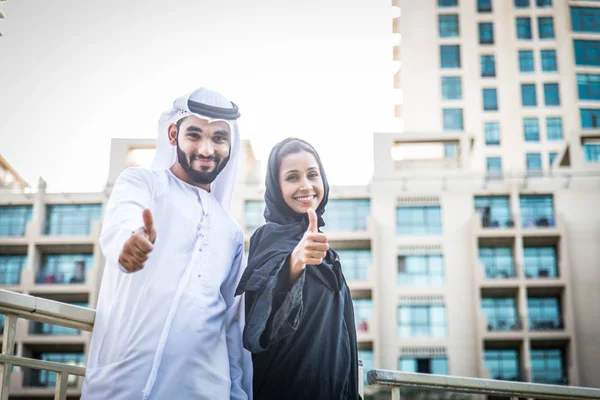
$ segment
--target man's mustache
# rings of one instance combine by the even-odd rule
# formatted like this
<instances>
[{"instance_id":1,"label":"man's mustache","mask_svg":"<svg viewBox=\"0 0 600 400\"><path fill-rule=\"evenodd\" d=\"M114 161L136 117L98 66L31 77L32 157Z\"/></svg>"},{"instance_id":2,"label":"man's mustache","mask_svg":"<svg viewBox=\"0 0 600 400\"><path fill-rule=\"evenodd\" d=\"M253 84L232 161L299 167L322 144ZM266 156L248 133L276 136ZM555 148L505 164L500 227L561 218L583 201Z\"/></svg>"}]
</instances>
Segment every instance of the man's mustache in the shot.
<instances>
[{"instance_id":1,"label":"man's mustache","mask_svg":"<svg viewBox=\"0 0 600 400\"><path fill-rule=\"evenodd\" d=\"M198 159L202 160L213 161L218 161L220 158L213 155L211 156L195 155L191 155L190 158L191 161Z\"/></svg>"}]
</instances>

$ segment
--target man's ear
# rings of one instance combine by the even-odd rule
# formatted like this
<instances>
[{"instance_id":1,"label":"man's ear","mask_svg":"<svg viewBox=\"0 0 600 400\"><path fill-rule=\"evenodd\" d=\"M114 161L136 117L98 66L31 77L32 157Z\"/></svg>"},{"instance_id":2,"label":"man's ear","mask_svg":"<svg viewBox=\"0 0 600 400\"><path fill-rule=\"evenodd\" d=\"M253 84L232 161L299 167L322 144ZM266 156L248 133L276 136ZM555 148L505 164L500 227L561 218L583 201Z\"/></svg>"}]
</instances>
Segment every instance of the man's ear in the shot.
<instances>
[{"instance_id":1,"label":"man's ear","mask_svg":"<svg viewBox=\"0 0 600 400\"><path fill-rule=\"evenodd\" d=\"M168 129L168 133L169 141L172 146L176 146L177 145L178 131L177 124L173 123L169 125Z\"/></svg>"}]
</instances>

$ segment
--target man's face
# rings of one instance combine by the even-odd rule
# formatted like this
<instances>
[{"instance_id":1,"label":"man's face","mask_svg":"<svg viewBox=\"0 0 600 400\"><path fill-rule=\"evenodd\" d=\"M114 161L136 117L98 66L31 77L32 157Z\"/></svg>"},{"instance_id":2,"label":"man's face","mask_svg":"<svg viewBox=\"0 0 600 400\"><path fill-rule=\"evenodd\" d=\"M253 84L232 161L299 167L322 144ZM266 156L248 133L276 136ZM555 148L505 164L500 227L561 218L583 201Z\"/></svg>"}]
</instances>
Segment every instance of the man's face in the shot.
<instances>
[{"instance_id":1,"label":"man's face","mask_svg":"<svg viewBox=\"0 0 600 400\"><path fill-rule=\"evenodd\" d=\"M198 184L211 184L228 163L231 149L231 133L229 124L223 121L209 122L192 114L181 121L177 133L177 161L189 176L190 180Z\"/></svg>"}]
</instances>

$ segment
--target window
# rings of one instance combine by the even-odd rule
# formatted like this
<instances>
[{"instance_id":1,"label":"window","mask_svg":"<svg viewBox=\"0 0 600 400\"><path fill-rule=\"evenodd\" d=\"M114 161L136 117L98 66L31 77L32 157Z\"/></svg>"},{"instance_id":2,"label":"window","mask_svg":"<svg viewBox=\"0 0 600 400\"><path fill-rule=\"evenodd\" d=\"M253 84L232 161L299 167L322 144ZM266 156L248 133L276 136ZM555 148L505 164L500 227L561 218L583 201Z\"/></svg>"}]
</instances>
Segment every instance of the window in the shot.
<instances>
[{"instance_id":1,"label":"window","mask_svg":"<svg viewBox=\"0 0 600 400\"><path fill-rule=\"evenodd\" d=\"M554 161L558 155L558 153L556 152L550 152L549 155L549 166L552 167Z\"/></svg>"},{"instance_id":2,"label":"window","mask_svg":"<svg viewBox=\"0 0 600 400\"><path fill-rule=\"evenodd\" d=\"M557 297L529 297L527 303L528 307L529 325L529 330L550 330L563 329L564 327L560 309L560 299Z\"/></svg>"},{"instance_id":3,"label":"window","mask_svg":"<svg viewBox=\"0 0 600 400\"><path fill-rule=\"evenodd\" d=\"M521 329L521 323L518 317L516 307L516 302L514 298L510 297L503 297L499 298L493 297L485 297L481 299L482 308L482 312L485 316L487 321L487 326L489 331L513 331Z\"/></svg>"},{"instance_id":4,"label":"window","mask_svg":"<svg viewBox=\"0 0 600 400\"><path fill-rule=\"evenodd\" d=\"M553 348L535 349L534 347L531 351L531 370L532 382L543 384L568 384L568 377L566 373L564 355L562 349Z\"/></svg>"},{"instance_id":5,"label":"window","mask_svg":"<svg viewBox=\"0 0 600 400\"><path fill-rule=\"evenodd\" d=\"M596 163L600 162L600 139L586 139L583 144L584 155L586 162Z\"/></svg>"},{"instance_id":6,"label":"window","mask_svg":"<svg viewBox=\"0 0 600 400\"><path fill-rule=\"evenodd\" d=\"M487 23L479 23L478 28L479 26L479 43L482 44L493 44L494 40L493 23L489 22L485 22Z\"/></svg>"},{"instance_id":7,"label":"window","mask_svg":"<svg viewBox=\"0 0 600 400\"><path fill-rule=\"evenodd\" d=\"M325 217L327 224L324 228L327 232L338 231L366 231L367 218L370 214L370 199L335 199L329 201L325 213Z\"/></svg>"},{"instance_id":8,"label":"window","mask_svg":"<svg viewBox=\"0 0 600 400\"><path fill-rule=\"evenodd\" d=\"M514 0L514 4L515 8L529 8L530 6L530 0Z\"/></svg>"},{"instance_id":9,"label":"window","mask_svg":"<svg viewBox=\"0 0 600 400\"><path fill-rule=\"evenodd\" d=\"M526 165L527 171L533 173L529 175L537 175L542 169L541 153L527 153L526 156Z\"/></svg>"},{"instance_id":10,"label":"window","mask_svg":"<svg viewBox=\"0 0 600 400\"><path fill-rule=\"evenodd\" d=\"M489 378L498 380L517 381L521 379L519 371L519 355L517 350L509 349L496 350L486 349L484 357L485 359L485 365L489 372Z\"/></svg>"},{"instance_id":11,"label":"window","mask_svg":"<svg viewBox=\"0 0 600 400\"><path fill-rule=\"evenodd\" d=\"M454 7L458 6L458 0L438 0L438 7Z\"/></svg>"},{"instance_id":12,"label":"window","mask_svg":"<svg viewBox=\"0 0 600 400\"><path fill-rule=\"evenodd\" d=\"M442 255L410 255L404 256L398 256L398 284L403 285L443 285L444 279L444 274L443 259Z\"/></svg>"},{"instance_id":13,"label":"window","mask_svg":"<svg viewBox=\"0 0 600 400\"><path fill-rule=\"evenodd\" d=\"M410 207L399 206L397 209L397 234L402 235L440 235L442 232L441 217L441 211L439 206L408 206Z\"/></svg>"},{"instance_id":14,"label":"window","mask_svg":"<svg viewBox=\"0 0 600 400\"><path fill-rule=\"evenodd\" d=\"M20 284L20 278L21 270L26 267L27 257L26 255L0 255L0 286L7 285L16 285Z\"/></svg>"},{"instance_id":15,"label":"window","mask_svg":"<svg viewBox=\"0 0 600 400\"><path fill-rule=\"evenodd\" d=\"M486 145L500 145L500 130L498 122L485 122L484 125L485 137L485 141Z\"/></svg>"},{"instance_id":16,"label":"window","mask_svg":"<svg viewBox=\"0 0 600 400\"><path fill-rule=\"evenodd\" d=\"M441 64L441 68L460 68L461 64L460 55L460 45L441 45L440 48Z\"/></svg>"},{"instance_id":17,"label":"window","mask_svg":"<svg viewBox=\"0 0 600 400\"><path fill-rule=\"evenodd\" d=\"M340 257L343 273L346 279L350 281L359 280L368 280L368 270L371 263L371 251L367 249L340 249L336 251Z\"/></svg>"},{"instance_id":18,"label":"window","mask_svg":"<svg viewBox=\"0 0 600 400\"><path fill-rule=\"evenodd\" d=\"M0 236L24 236L27 223L32 219L32 206L0 206Z\"/></svg>"},{"instance_id":19,"label":"window","mask_svg":"<svg viewBox=\"0 0 600 400\"><path fill-rule=\"evenodd\" d=\"M444 131L463 131L463 116L461 108L447 108L443 110L443 117Z\"/></svg>"},{"instance_id":20,"label":"window","mask_svg":"<svg viewBox=\"0 0 600 400\"><path fill-rule=\"evenodd\" d=\"M579 99L582 100L600 101L600 74L577 74L577 79Z\"/></svg>"},{"instance_id":21,"label":"window","mask_svg":"<svg viewBox=\"0 0 600 400\"><path fill-rule=\"evenodd\" d=\"M556 248L552 246L547 246L543 247L524 247L524 254L525 276L528 278L555 278L558 276L557 257Z\"/></svg>"},{"instance_id":22,"label":"window","mask_svg":"<svg viewBox=\"0 0 600 400\"><path fill-rule=\"evenodd\" d=\"M537 118L525 118L523 123L524 129L524 137L526 142L539 142L540 139L539 134L539 124Z\"/></svg>"},{"instance_id":23,"label":"window","mask_svg":"<svg viewBox=\"0 0 600 400\"><path fill-rule=\"evenodd\" d=\"M252 232L265 223L264 215L265 206L265 202L261 200L248 200L245 202L244 213L244 219L245 227L247 232Z\"/></svg>"},{"instance_id":24,"label":"window","mask_svg":"<svg viewBox=\"0 0 600 400\"><path fill-rule=\"evenodd\" d=\"M450 14L448 15L439 15L438 17L439 37L459 37L459 22L457 14Z\"/></svg>"},{"instance_id":25,"label":"window","mask_svg":"<svg viewBox=\"0 0 600 400\"><path fill-rule=\"evenodd\" d=\"M495 175L500 175L502 171L502 165L501 158L499 157L488 157L486 158L487 170L488 174Z\"/></svg>"},{"instance_id":26,"label":"window","mask_svg":"<svg viewBox=\"0 0 600 400\"><path fill-rule=\"evenodd\" d=\"M521 84L522 100L522 106L526 106L533 107L537 106L536 88L536 84Z\"/></svg>"},{"instance_id":27,"label":"window","mask_svg":"<svg viewBox=\"0 0 600 400\"><path fill-rule=\"evenodd\" d=\"M371 370L375 368L375 366L373 358L373 351L371 350L367 350L359 349L358 352L358 356L359 360L361 360L363 364L363 371L367 371ZM363 382L366 387L368 385L367 378L367 374L362 374L364 375Z\"/></svg>"},{"instance_id":28,"label":"window","mask_svg":"<svg viewBox=\"0 0 600 400\"><path fill-rule=\"evenodd\" d=\"M446 159L450 159L457 158L458 154L458 143L445 143L444 146L444 156Z\"/></svg>"},{"instance_id":29,"label":"window","mask_svg":"<svg viewBox=\"0 0 600 400\"><path fill-rule=\"evenodd\" d=\"M508 196L476 196L474 200L474 206L476 211L479 212L482 218L482 226L488 228L509 227L513 227L513 221L511 216Z\"/></svg>"},{"instance_id":30,"label":"window","mask_svg":"<svg viewBox=\"0 0 600 400\"><path fill-rule=\"evenodd\" d=\"M403 372L424 373L442 375L448 375L448 363L446 357L411 358L401 357L399 363L399 370Z\"/></svg>"},{"instance_id":31,"label":"window","mask_svg":"<svg viewBox=\"0 0 600 400\"><path fill-rule=\"evenodd\" d=\"M600 109L580 109L581 125L583 129L596 129L600 128Z\"/></svg>"},{"instance_id":32,"label":"window","mask_svg":"<svg viewBox=\"0 0 600 400\"><path fill-rule=\"evenodd\" d=\"M480 57L481 71L481 76L484 77L495 77L496 75L495 64L495 56L493 55L481 55Z\"/></svg>"},{"instance_id":33,"label":"window","mask_svg":"<svg viewBox=\"0 0 600 400\"><path fill-rule=\"evenodd\" d=\"M48 235L89 235L91 230L91 222L100 220L102 211L102 204L84 204L70 205L51 205L47 206L46 225L45 233Z\"/></svg>"},{"instance_id":34,"label":"window","mask_svg":"<svg viewBox=\"0 0 600 400\"><path fill-rule=\"evenodd\" d=\"M556 72L557 70L556 50L541 50L542 70L545 72Z\"/></svg>"},{"instance_id":35,"label":"window","mask_svg":"<svg viewBox=\"0 0 600 400\"><path fill-rule=\"evenodd\" d=\"M520 17L516 19L517 33L517 38L520 40L532 40L531 19L528 17Z\"/></svg>"},{"instance_id":36,"label":"window","mask_svg":"<svg viewBox=\"0 0 600 400\"><path fill-rule=\"evenodd\" d=\"M41 353L33 354L33 358L41 360L83 367L84 365L84 357L83 353ZM54 372L32 369L30 371L28 382L26 382L24 386L37 387L48 387L53 388L56 386L57 374ZM68 382L68 386L72 387L77 385L78 377L74 375L69 375ZM29 376L26 373L25 376Z\"/></svg>"},{"instance_id":37,"label":"window","mask_svg":"<svg viewBox=\"0 0 600 400\"><path fill-rule=\"evenodd\" d=\"M444 100L458 100L462 99L462 84L461 77L442 77L442 96Z\"/></svg>"},{"instance_id":38,"label":"window","mask_svg":"<svg viewBox=\"0 0 600 400\"><path fill-rule=\"evenodd\" d=\"M533 51L527 50L520 50L518 54L519 56L519 66L520 72L525 73L534 71L534 64Z\"/></svg>"},{"instance_id":39,"label":"window","mask_svg":"<svg viewBox=\"0 0 600 400\"><path fill-rule=\"evenodd\" d=\"M483 102L483 107L485 111L498 111L497 93L497 88L485 88L482 90Z\"/></svg>"},{"instance_id":40,"label":"window","mask_svg":"<svg viewBox=\"0 0 600 400\"><path fill-rule=\"evenodd\" d=\"M485 277L489 279L506 278L515 277L514 260L512 248L508 247L481 247L479 250L479 261L484 265L485 271Z\"/></svg>"},{"instance_id":41,"label":"window","mask_svg":"<svg viewBox=\"0 0 600 400\"><path fill-rule=\"evenodd\" d=\"M600 33L600 8L584 7L570 7L571 15L571 23L573 32L577 32Z\"/></svg>"},{"instance_id":42,"label":"window","mask_svg":"<svg viewBox=\"0 0 600 400\"><path fill-rule=\"evenodd\" d=\"M372 299L368 298L358 298L352 300L354 310L356 329L363 332L368 332L370 320L372 315L373 311Z\"/></svg>"},{"instance_id":43,"label":"window","mask_svg":"<svg viewBox=\"0 0 600 400\"><path fill-rule=\"evenodd\" d=\"M545 8L552 7L552 0L536 0L536 4L538 8Z\"/></svg>"},{"instance_id":44,"label":"window","mask_svg":"<svg viewBox=\"0 0 600 400\"><path fill-rule=\"evenodd\" d=\"M437 305L407 306L402 305L398 307L398 334L400 338L413 337L446 337L446 314L444 305Z\"/></svg>"},{"instance_id":45,"label":"window","mask_svg":"<svg viewBox=\"0 0 600 400\"><path fill-rule=\"evenodd\" d=\"M562 123L562 117L547 117L546 121L547 131L547 135L548 141L559 141L563 140Z\"/></svg>"},{"instance_id":46,"label":"window","mask_svg":"<svg viewBox=\"0 0 600 400\"><path fill-rule=\"evenodd\" d=\"M69 328L61 326L48 323L44 323L36 321L31 321L29 328L30 334L39 335L77 335L82 334L80 330L73 328ZM88 307L88 303L82 302L71 302L67 304L69 304L81 307Z\"/></svg>"},{"instance_id":47,"label":"window","mask_svg":"<svg viewBox=\"0 0 600 400\"><path fill-rule=\"evenodd\" d=\"M553 199L552 195L522 195L520 198L520 209L522 226L527 228L532 227L554 227L554 218Z\"/></svg>"},{"instance_id":48,"label":"window","mask_svg":"<svg viewBox=\"0 0 600 400\"><path fill-rule=\"evenodd\" d=\"M576 65L581 66L600 66L600 40L574 40L574 45L575 59Z\"/></svg>"},{"instance_id":49,"label":"window","mask_svg":"<svg viewBox=\"0 0 600 400\"><path fill-rule=\"evenodd\" d=\"M544 83L544 90L545 106L559 106L560 104L559 83Z\"/></svg>"},{"instance_id":50,"label":"window","mask_svg":"<svg viewBox=\"0 0 600 400\"><path fill-rule=\"evenodd\" d=\"M47 254L43 256L41 267L36 276L36 284L80 284L85 282L85 275L88 269L92 266L93 260L93 254L85 253L79 254Z\"/></svg>"},{"instance_id":51,"label":"window","mask_svg":"<svg viewBox=\"0 0 600 400\"><path fill-rule=\"evenodd\" d=\"M551 17L538 17L538 21L539 39L554 39L554 35L553 18Z\"/></svg>"},{"instance_id":52,"label":"window","mask_svg":"<svg viewBox=\"0 0 600 400\"><path fill-rule=\"evenodd\" d=\"M492 12L492 0L477 0L477 8L478 12L483 13L488 13Z\"/></svg>"}]
</instances>

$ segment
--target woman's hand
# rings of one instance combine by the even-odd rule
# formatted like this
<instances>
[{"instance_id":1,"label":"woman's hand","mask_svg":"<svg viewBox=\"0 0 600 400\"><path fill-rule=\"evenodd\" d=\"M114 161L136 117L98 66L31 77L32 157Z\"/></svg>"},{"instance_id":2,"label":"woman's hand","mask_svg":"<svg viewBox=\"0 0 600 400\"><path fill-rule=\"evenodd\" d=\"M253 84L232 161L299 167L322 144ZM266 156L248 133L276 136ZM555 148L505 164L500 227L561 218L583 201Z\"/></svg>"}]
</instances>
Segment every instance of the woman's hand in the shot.
<instances>
[{"instance_id":1,"label":"woman's hand","mask_svg":"<svg viewBox=\"0 0 600 400\"><path fill-rule=\"evenodd\" d=\"M316 213L312 208L307 211L309 221L309 225L301 240L291 254L290 263L290 282L295 282L305 268L307 264L314 265L320 265L329 247L326 235L318 232L318 222Z\"/></svg>"}]
</instances>

